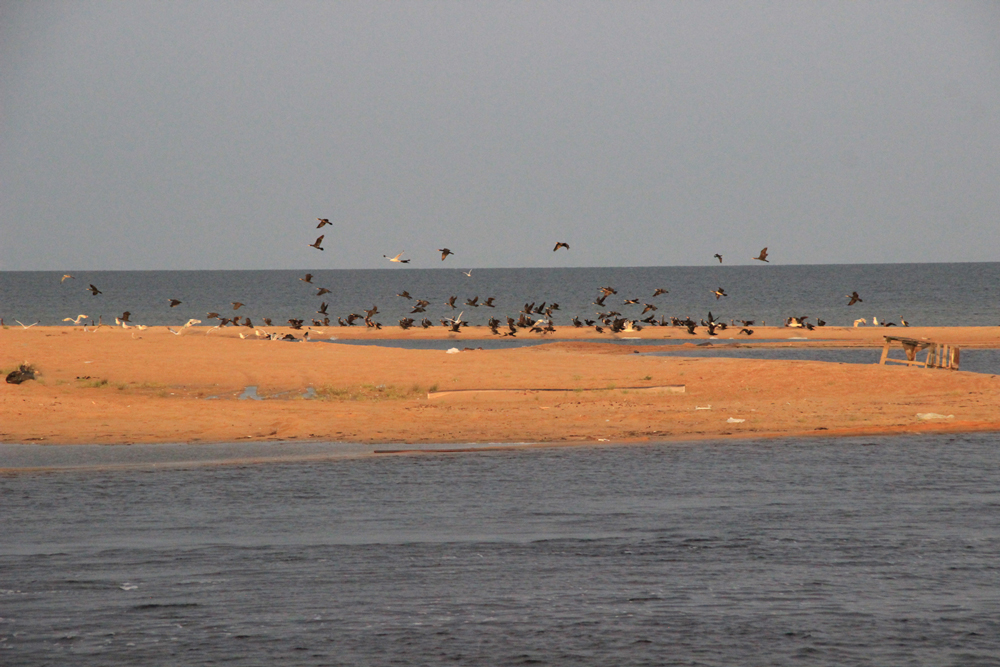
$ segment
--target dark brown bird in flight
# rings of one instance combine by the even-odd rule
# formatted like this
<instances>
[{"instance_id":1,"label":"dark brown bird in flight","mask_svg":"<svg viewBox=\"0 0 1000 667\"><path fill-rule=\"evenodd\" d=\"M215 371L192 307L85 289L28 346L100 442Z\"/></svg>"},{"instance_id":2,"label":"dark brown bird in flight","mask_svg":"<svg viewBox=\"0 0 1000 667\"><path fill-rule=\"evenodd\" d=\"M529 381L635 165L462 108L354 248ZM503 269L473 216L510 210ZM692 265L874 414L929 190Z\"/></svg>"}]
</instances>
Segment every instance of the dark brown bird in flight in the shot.
<instances>
[{"instance_id":1,"label":"dark brown bird in flight","mask_svg":"<svg viewBox=\"0 0 1000 667\"><path fill-rule=\"evenodd\" d=\"M729 296L727 295L722 287L720 287L716 290L712 291L712 293L716 295L717 300L721 297L725 297Z\"/></svg>"},{"instance_id":2,"label":"dark brown bird in flight","mask_svg":"<svg viewBox=\"0 0 1000 667\"><path fill-rule=\"evenodd\" d=\"M668 293L668 290L661 288L656 288L654 292L653 297L659 296L659 295Z\"/></svg>"},{"instance_id":3,"label":"dark brown bird in flight","mask_svg":"<svg viewBox=\"0 0 1000 667\"><path fill-rule=\"evenodd\" d=\"M303 277L298 280L308 283L312 283L313 274L309 273L308 273Z\"/></svg>"},{"instance_id":4,"label":"dark brown bird in flight","mask_svg":"<svg viewBox=\"0 0 1000 667\"><path fill-rule=\"evenodd\" d=\"M332 225L332 223L328 220L330 219L322 218L316 218L319 222L318 226L317 224L317 229L321 228L325 225Z\"/></svg>"},{"instance_id":5,"label":"dark brown bird in flight","mask_svg":"<svg viewBox=\"0 0 1000 667\"><path fill-rule=\"evenodd\" d=\"M768 248L764 247L761 251L758 257L754 257L753 259L765 262L770 262L767 259L768 252Z\"/></svg>"},{"instance_id":6,"label":"dark brown bird in flight","mask_svg":"<svg viewBox=\"0 0 1000 667\"><path fill-rule=\"evenodd\" d=\"M244 305L246 305L240 302L232 302L233 310L237 310Z\"/></svg>"},{"instance_id":7,"label":"dark brown bird in flight","mask_svg":"<svg viewBox=\"0 0 1000 667\"><path fill-rule=\"evenodd\" d=\"M723 256L720 254L717 253L713 256L718 259L719 263L721 264L723 260Z\"/></svg>"},{"instance_id":8,"label":"dark brown bird in flight","mask_svg":"<svg viewBox=\"0 0 1000 667\"><path fill-rule=\"evenodd\" d=\"M313 247L319 250L323 251L325 249L321 245L325 235L320 235L313 244L306 244L310 246L308 247Z\"/></svg>"},{"instance_id":9,"label":"dark brown bird in flight","mask_svg":"<svg viewBox=\"0 0 1000 667\"><path fill-rule=\"evenodd\" d=\"M170 301L170 306L171 308L181 304L182 302L179 300L171 298L168 299L169 303Z\"/></svg>"},{"instance_id":10,"label":"dark brown bird in flight","mask_svg":"<svg viewBox=\"0 0 1000 667\"><path fill-rule=\"evenodd\" d=\"M554 247L553 252L557 251L558 249L563 248L570 249L570 247L568 243L562 242L557 242Z\"/></svg>"},{"instance_id":11,"label":"dark brown bird in flight","mask_svg":"<svg viewBox=\"0 0 1000 667\"><path fill-rule=\"evenodd\" d=\"M316 296L321 296L327 293L331 293L331 290L328 289L324 287L319 287Z\"/></svg>"},{"instance_id":12,"label":"dark brown bird in flight","mask_svg":"<svg viewBox=\"0 0 1000 667\"><path fill-rule=\"evenodd\" d=\"M442 248L444 249L438 249L439 252L441 252L441 260L444 261L448 255L450 255L455 254L447 248Z\"/></svg>"},{"instance_id":13,"label":"dark brown bird in flight","mask_svg":"<svg viewBox=\"0 0 1000 667\"><path fill-rule=\"evenodd\" d=\"M847 298L851 299L847 305L849 306L853 305L858 302L863 302L863 299L859 296L857 291L853 291L851 295L846 295L846 299Z\"/></svg>"},{"instance_id":14,"label":"dark brown bird in flight","mask_svg":"<svg viewBox=\"0 0 1000 667\"><path fill-rule=\"evenodd\" d=\"M85 288L89 291L95 296L103 293L91 283L88 288Z\"/></svg>"}]
</instances>

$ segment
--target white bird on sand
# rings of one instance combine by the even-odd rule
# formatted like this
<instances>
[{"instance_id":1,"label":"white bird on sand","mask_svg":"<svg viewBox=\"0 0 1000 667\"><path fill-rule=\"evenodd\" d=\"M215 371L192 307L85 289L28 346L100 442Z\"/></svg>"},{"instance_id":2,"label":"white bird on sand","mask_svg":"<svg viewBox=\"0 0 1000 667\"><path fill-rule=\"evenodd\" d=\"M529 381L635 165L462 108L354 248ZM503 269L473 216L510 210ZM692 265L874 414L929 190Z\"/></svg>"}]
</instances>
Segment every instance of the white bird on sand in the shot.
<instances>
[{"instance_id":1,"label":"white bird on sand","mask_svg":"<svg viewBox=\"0 0 1000 667\"><path fill-rule=\"evenodd\" d=\"M36 321L36 322L30 325L25 325L16 319L15 322L16 322L22 326L22 328L27 329L40 323Z\"/></svg>"},{"instance_id":2,"label":"white bird on sand","mask_svg":"<svg viewBox=\"0 0 1000 667\"><path fill-rule=\"evenodd\" d=\"M855 320L853 324L855 328L859 326L861 324L866 324L867 326L867 320L863 318L858 318L860 319Z\"/></svg>"},{"instance_id":3,"label":"white bird on sand","mask_svg":"<svg viewBox=\"0 0 1000 667\"><path fill-rule=\"evenodd\" d=\"M181 335L182 332L178 331L175 330L168 326L168 327L165 328L171 333L175 335Z\"/></svg>"},{"instance_id":4,"label":"white bird on sand","mask_svg":"<svg viewBox=\"0 0 1000 667\"><path fill-rule=\"evenodd\" d=\"M873 317L873 323L872 321L873 326L879 326L879 321L878 323L877 317Z\"/></svg>"},{"instance_id":5,"label":"white bird on sand","mask_svg":"<svg viewBox=\"0 0 1000 667\"><path fill-rule=\"evenodd\" d=\"M80 325L81 320L89 316L85 314L81 314L74 318L65 318L61 321L67 321L72 322L77 325Z\"/></svg>"}]
</instances>

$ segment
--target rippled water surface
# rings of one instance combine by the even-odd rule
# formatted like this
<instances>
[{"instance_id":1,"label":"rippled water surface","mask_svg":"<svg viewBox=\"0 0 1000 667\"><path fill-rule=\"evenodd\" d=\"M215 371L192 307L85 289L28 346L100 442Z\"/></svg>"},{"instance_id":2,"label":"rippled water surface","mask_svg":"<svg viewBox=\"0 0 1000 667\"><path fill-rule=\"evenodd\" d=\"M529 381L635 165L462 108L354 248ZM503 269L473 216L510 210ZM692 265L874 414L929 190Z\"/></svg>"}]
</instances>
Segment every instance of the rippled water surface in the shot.
<instances>
[{"instance_id":1,"label":"rippled water surface","mask_svg":"<svg viewBox=\"0 0 1000 667\"><path fill-rule=\"evenodd\" d=\"M982 435L600 447L359 458L338 461L74 470L8 473L0 478L0 659L4 665L273 664L319 665L460 664L645 665L991 665L1000 664L1000 478L996 435ZM49 464L72 465L76 449L53 448ZM12 465L15 449L0 450L0 466ZM163 456L180 461L184 449L167 447ZM106 449L105 464L131 448Z\"/></svg>"}]
</instances>

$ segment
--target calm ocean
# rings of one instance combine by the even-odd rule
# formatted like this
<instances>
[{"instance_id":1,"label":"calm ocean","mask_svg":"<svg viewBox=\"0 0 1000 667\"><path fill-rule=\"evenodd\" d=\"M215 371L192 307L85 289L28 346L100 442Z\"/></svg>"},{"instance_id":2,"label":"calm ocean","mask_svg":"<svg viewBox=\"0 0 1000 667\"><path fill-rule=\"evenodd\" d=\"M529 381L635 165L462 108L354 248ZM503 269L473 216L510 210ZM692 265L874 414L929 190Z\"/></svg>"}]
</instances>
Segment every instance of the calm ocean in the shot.
<instances>
[{"instance_id":1,"label":"calm ocean","mask_svg":"<svg viewBox=\"0 0 1000 667\"><path fill-rule=\"evenodd\" d=\"M490 316L516 316L526 302L556 302L555 326L567 325L573 315L592 318L597 311L614 309L630 317L638 316L644 306L625 306L625 298L658 306L655 315L702 318L710 311L720 320L749 319L776 325L791 315L825 319L831 325L849 326L856 319L900 322L901 316L914 325L1000 326L1000 263L968 263L960 264L889 264L885 265L743 266L472 270L471 278L458 269L313 270L313 286L300 280L307 271L179 271L73 272L76 277L61 283L59 272L0 272L0 315L7 324L63 324L63 318L84 314L113 323L115 317L129 310L133 322L150 325L178 325L193 317L205 321L209 310L231 316L234 300L246 304L237 312L259 325L266 316L278 326L291 318L324 319L315 312L326 301L332 320L378 306L377 321L390 326L409 314L413 302L395 295L404 291L431 302L425 313L412 315L418 320L424 316L436 323L463 310L470 324L484 324ZM619 290L607 300L604 310L592 303L603 285ZM474 297L495 297L496 308L468 307L463 302ZM865 301L848 308L846 294L857 291ZM717 300L711 292L721 286L729 296ZM91 282L104 293L94 296L85 289ZM457 296L457 311L444 304L450 296ZM652 298L655 288L669 289L668 294ZM319 286L332 290L330 294L315 296ZM181 306L169 307L170 298L182 300Z\"/></svg>"},{"instance_id":2,"label":"calm ocean","mask_svg":"<svg viewBox=\"0 0 1000 667\"><path fill-rule=\"evenodd\" d=\"M647 445L402 456L249 465L161 467L200 456L200 448L165 445L122 456L148 462L135 468L9 473L0 478L0 657L3 666L232 665L1000 665L1000 463L995 435ZM87 448L0 446L0 460L17 465L62 465L115 456ZM226 445L213 448L213 457L258 455L262 445Z\"/></svg>"}]
</instances>

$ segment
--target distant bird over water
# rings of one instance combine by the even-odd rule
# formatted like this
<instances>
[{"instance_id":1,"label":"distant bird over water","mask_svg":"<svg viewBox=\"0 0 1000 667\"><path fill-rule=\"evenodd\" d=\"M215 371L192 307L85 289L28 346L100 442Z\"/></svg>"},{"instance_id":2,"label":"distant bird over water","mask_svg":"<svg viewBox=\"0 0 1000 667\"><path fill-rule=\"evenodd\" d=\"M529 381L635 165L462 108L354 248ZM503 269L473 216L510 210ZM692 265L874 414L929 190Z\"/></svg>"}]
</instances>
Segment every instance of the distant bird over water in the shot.
<instances>
[{"instance_id":1,"label":"distant bird over water","mask_svg":"<svg viewBox=\"0 0 1000 667\"><path fill-rule=\"evenodd\" d=\"M863 302L857 291L853 291L853 292L845 297L846 298L851 299L847 305L849 306L853 305L858 302Z\"/></svg>"},{"instance_id":2,"label":"distant bird over water","mask_svg":"<svg viewBox=\"0 0 1000 667\"><path fill-rule=\"evenodd\" d=\"M322 251L325 250L321 245L325 235L320 235L313 244L306 244L310 247L312 247Z\"/></svg>"},{"instance_id":3,"label":"distant bird over water","mask_svg":"<svg viewBox=\"0 0 1000 667\"><path fill-rule=\"evenodd\" d=\"M570 247L568 243L562 242L557 242L554 247L553 252L557 251L558 249L563 248L570 249Z\"/></svg>"},{"instance_id":4,"label":"distant bird over water","mask_svg":"<svg viewBox=\"0 0 1000 667\"><path fill-rule=\"evenodd\" d=\"M723 262L723 256L720 254L717 253L713 255L715 256L713 257L717 258L720 264Z\"/></svg>"},{"instance_id":5,"label":"distant bird over water","mask_svg":"<svg viewBox=\"0 0 1000 667\"><path fill-rule=\"evenodd\" d=\"M182 301L172 298L167 299L170 303L170 307L173 308L182 303Z\"/></svg>"},{"instance_id":6,"label":"distant bird over water","mask_svg":"<svg viewBox=\"0 0 1000 667\"><path fill-rule=\"evenodd\" d=\"M759 256L752 258L752 259L761 261L766 262L770 262L767 258L768 252L768 248L764 247L760 252Z\"/></svg>"},{"instance_id":7,"label":"distant bird over water","mask_svg":"<svg viewBox=\"0 0 1000 667\"><path fill-rule=\"evenodd\" d=\"M389 259L390 262L403 263L408 263L412 260L408 259L401 259L402 255L406 252L404 251L395 256L391 258L384 254L383 257Z\"/></svg>"},{"instance_id":8,"label":"distant bird over water","mask_svg":"<svg viewBox=\"0 0 1000 667\"><path fill-rule=\"evenodd\" d=\"M61 279L60 281L61 283L68 279L75 279L75 277L69 274L64 274Z\"/></svg>"},{"instance_id":9,"label":"distant bird over water","mask_svg":"<svg viewBox=\"0 0 1000 667\"><path fill-rule=\"evenodd\" d=\"M721 287L720 286L717 290L713 290L712 293L715 294L717 300L721 297L725 297L729 296L725 293L725 290Z\"/></svg>"},{"instance_id":10,"label":"distant bird over water","mask_svg":"<svg viewBox=\"0 0 1000 667\"><path fill-rule=\"evenodd\" d=\"M313 274L309 273L308 273L303 277L298 279L301 281L308 283L312 283Z\"/></svg>"},{"instance_id":11,"label":"distant bird over water","mask_svg":"<svg viewBox=\"0 0 1000 667\"><path fill-rule=\"evenodd\" d=\"M85 288L89 291L95 296L103 293L96 287L92 284L90 284L88 288Z\"/></svg>"},{"instance_id":12,"label":"distant bird over water","mask_svg":"<svg viewBox=\"0 0 1000 667\"><path fill-rule=\"evenodd\" d=\"M447 257L449 255L453 255L454 253L447 248L438 249L438 251L441 252L441 260L444 261Z\"/></svg>"}]
</instances>

